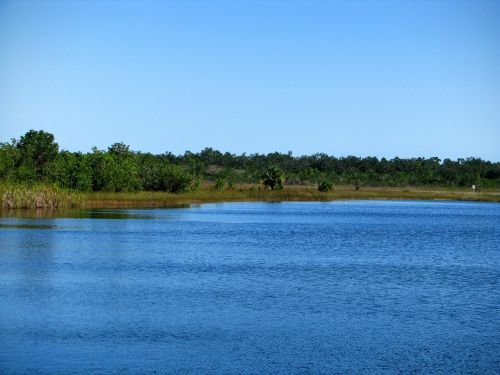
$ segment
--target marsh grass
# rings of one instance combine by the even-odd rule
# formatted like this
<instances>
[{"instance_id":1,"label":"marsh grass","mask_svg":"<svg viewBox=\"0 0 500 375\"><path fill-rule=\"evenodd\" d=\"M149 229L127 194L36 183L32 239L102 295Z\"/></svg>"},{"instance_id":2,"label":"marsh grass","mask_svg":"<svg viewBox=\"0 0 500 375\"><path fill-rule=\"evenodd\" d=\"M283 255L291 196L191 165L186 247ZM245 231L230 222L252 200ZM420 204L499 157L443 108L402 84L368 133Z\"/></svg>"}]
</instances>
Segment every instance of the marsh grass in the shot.
<instances>
[{"instance_id":1,"label":"marsh grass","mask_svg":"<svg viewBox=\"0 0 500 375\"><path fill-rule=\"evenodd\" d=\"M73 191L65 190L53 185L39 184L30 185L8 184L0 184L0 207L7 209L46 209L67 208L76 207L82 203L82 194Z\"/></svg>"},{"instance_id":2,"label":"marsh grass","mask_svg":"<svg viewBox=\"0 0 500 375\"><path fill-rule=\"evenodd\" d=\"M264 189L251 185L240 185L232 189L216 190L204 186L200 191L175 194L163 192L113 193L96 192L84 194L82 205L86 208L140 208L163 207L181 207L191 204L225 202L261 201L265 202L294 201L323 201L346 200L450 200L500 202L500 191L492 191L477 193L464 190L441 188L363 188L356 190L349 186L337 187L333 190L328 192L321 192L314 186L287 186L282 190L273 191Z\"/></svg>"},{"instance_id":3,"label":"marsh grass","mask_svg":"<svg viewBox=\"0 0 500 375\"><path fill-rule=\"evenodd\" d=\"M336 186L332 191L320 192L316 186L285 186L283 190L267 190L255 185L238 185L234 188L215 190L206 184L198 191L174 194L166 192L124 192L118 193L104 192L82 193L62 189L52 185L22 185L2 184L0 188L0 206L4 209L55 209L78 208L141 208L184 207L192 204L226 202L258 201L267 202L294 201L324 201L347 200L448 200L500 202L500 191L494 190L475 192L453 188L374 188L363 187L359 190L355 190L352 186Z\"/></svg>"}]
</instances>

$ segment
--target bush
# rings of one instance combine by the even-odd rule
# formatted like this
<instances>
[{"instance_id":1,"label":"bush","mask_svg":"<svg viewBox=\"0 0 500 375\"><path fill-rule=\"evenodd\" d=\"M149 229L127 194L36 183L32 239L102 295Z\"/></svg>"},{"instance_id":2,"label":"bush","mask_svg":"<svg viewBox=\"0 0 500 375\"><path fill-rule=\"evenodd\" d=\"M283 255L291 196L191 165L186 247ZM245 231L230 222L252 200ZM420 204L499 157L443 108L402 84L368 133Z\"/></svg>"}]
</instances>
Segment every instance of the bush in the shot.
<instances>
[{"instance_id":1,"label":"bush","mask_svg":"<svg viewBox=\"0 0 500 375\"><path fill-rule=\"evenodd\" d=\"M198 189L200 184L198 180L194 178L181 167L177 165L172 164L165 167L162 174L162 190L167 191L173 193L181 193L185 192L194 191Z\"/></svg>"},{"instance_id":2,"label":"bush","mask_svg":"<svg viewBox=\"0 0 500 375\"><path fill-rule=\"evenodd\" d=\"M329 181L321 181L318 185L318 190L321 192L328 192L332 190L333 188L333 183Z\"/></svg>"},{"instance_id":3,"label":"bush","mask_svg":"<svg viewBox=\"0 0 500 375\"><path fill-rule=\"evenodd\" d=\"M85 192L92 191L92 172L88 157L80 153L73 153L66 151L61 151L54 161L52 162L50 174L50 179L61 187Z\"/></svg>"},{"instance_id":4,"label":"bush","mask_svg":"<svg viewBox=\"0 0 500 375\"><path fill-rule=\"evenodd\" d=\"M134 157L120 155L115 152L104 152L94 148L93 153L88 156L92 172L92 183L94 191L110 191L108 192L138 191L142 189L142 185L139 166Z\"/></svg>"},{"instance_id":5,"label":"bush","mask_svg":"<svg viewBox=\"0 0 500 375\"><path fill-rule=\"evenodd\" d=\"M283 189L283 185L285 178L283 172L277 167L273 166L268 169L262 176L262 182L266 189L275 190L279 190Z\"/></svg>"},{"instance_id":6,"label":"bush","mask_svg":"<svg viewBox=\"0 0 500 375\"><path fill-rule=\"evenodd\" d=\"M225 182L223 178L218 178L215 183L214 187L216 190L220 190L224 189L225 185Z\"/></svg>"}]
</instances>

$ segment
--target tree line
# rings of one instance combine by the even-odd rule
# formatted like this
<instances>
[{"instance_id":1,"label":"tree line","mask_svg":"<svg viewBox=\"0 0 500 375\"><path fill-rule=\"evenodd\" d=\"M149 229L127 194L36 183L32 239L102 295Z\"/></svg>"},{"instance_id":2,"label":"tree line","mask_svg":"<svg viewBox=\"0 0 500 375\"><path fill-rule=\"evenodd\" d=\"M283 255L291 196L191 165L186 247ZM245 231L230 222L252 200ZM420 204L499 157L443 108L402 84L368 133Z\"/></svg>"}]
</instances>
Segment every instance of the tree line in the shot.
<instances>
[{"instance_id":1,"label":"tree line","mask_svg":"<svg viewBox=\"0 0 500 375\"><path fill-rule=\"evenodd\" d=\"M51 133L31 130L18 139L0 144L0 181L14 183L31 183L35 182L54 183L62 187L86 192L95 191L165 191L177 193L199 189L201 181L211 181L216 189L234 186L238 183L262 183L272 189L282 188L283 184L317 184L320 190L327 191L335 185L372 186L469 186L500 187L500 163L487 161L477 158L468 158L455 160L434 158L388 159L384 158L347 156L339 158L322 153L294 157L292 153L246 154L237 155L208 148L196 153L188 151L181 155L175 155L171 153L155 154L133 151L124 143L115 143L106 150L101 150L95 147L88 153L60 150Z\"/></svg>"}]
</instances>

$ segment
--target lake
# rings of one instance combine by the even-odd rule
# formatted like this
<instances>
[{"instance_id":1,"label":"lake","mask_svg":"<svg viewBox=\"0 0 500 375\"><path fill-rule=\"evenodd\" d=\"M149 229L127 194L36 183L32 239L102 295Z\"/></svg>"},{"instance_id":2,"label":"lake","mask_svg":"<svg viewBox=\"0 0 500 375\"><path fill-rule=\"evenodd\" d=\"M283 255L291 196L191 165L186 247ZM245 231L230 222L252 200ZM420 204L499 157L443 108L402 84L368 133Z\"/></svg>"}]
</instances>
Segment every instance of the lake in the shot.
<instances>
[{"instance_id":1,"label":"lake","mask_svg":"<svg viewBox=\"0 0 500 375\"><path fill-rule=\"evenodd\" d=\"M351 202L225 203L174 209L71 211L59 215L3 213L0 223L0 373L100 373L289 374L458 373L494 374L500 372L500 204L491 203L388 201Z\"/></svg>"}]
</instances>

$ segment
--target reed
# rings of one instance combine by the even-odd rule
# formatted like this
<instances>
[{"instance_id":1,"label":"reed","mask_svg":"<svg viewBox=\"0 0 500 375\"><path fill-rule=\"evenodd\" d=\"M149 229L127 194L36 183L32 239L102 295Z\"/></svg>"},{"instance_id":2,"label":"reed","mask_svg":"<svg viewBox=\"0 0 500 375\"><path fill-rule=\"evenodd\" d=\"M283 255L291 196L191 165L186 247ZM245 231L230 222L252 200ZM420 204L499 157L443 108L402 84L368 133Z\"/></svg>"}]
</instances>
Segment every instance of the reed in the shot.
<instances>
[{"instance_id":1,"label":"reed","mask_svg":"<svg viewBox=\"0 0 500 375\"><path fill-rule=\"evenodd\" d=\"M8 209L46 209L65 208L78 207L82 202L82 194L72 191L62 189L54 185L38 184L29 185L25 184L0 184L0 207Z\"/></svg>"},{"instance_id":2,"label":"reed","mask_svg":"<svg viewBox=\"0 0 500 375\"><path fill-rule=\"evenodd\" d=\"M198 191L179 194L160 192L114 193L97 192L84 194L82 205L86 208L140 208L185 206L191 204L243 201L269 201L273 202L286 201L324 201L347 200L448 200L471 201L500 202L500 191L475 192L464 190L441 188L363 188L356 190L349 186L337 187L333 190L328 192L321 192L314 186L287 186L282 190L275 191L260 189L256 186L248 185L240 185L233 189L217 190L205 186Z\"/></svg>"},{"instance_id":3,"label":"reed","mask_svg":"<svg viewBox=\"0 0 500 375\"><path fill-rule=\"evenodd\" d=\"M139 208L180 207L192 204L227 202L260 201L265 202L296 201L372 200L446 200L500 202L500 191L494 190L479 192L464 190L444 188L384 188L366 187L356 190L349 186L337 186L332 191L320 192L316 186L285 186L283 190L266 190L256 185L244 184L229 189L215 190L210 185L204 185L200 190L177 194L166 192L103 192L83 193L62 189L53 185L28 185L0 184L0 207L7 209L46 209L79 208Z\"/></svg>"}]
</instances>

